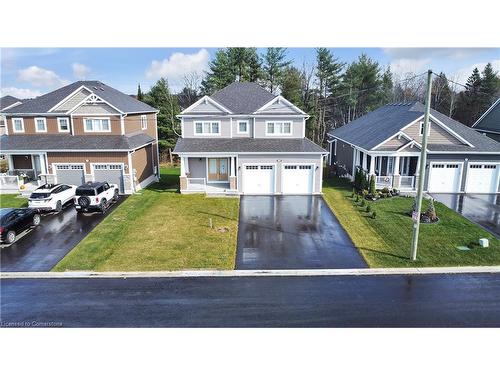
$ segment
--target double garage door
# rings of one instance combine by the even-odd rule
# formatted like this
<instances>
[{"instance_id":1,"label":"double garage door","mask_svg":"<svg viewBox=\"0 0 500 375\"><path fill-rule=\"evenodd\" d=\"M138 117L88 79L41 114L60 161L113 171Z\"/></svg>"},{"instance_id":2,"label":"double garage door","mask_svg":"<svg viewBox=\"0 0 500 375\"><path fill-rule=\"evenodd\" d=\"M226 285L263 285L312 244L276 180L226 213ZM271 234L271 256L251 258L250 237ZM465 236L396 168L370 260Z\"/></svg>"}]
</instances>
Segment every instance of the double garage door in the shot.
<instances>
[{"instance_id":1,"label":"double garage door","mask_svg":"<svg viewBox=\"0 0 500 375\"><path fill-rule=\"evenodd\" d=\"M92 166L94 177L94 181L104 182L105 181L109 183L118 185L121 193L124 193L123 164L93 164ZM57 183L62 183L79 186L85 183L85 168L84 164L58 164L54 165L57 181Z\"/></svg>"},{"instance_id":2,"label":"double garage door","mask_svg":"<svg viewBox=\"0 0 500 375\"><path fill-rule=\"evenodd\" d=\"M465 186L465 192L470 193L496 193L498 188L500 168L500 164L490 163L482 163L470 162L467 167L467 171ZM430 167L428 189L429 192L442 193L456 193L461 191L462 179L464 174L462 173L463 163L432 163Z\"/></svg>"},{"instance_id":3,"label":"double garage door","mask_svg":"<svg viewBox=\"0 0 500 375\"><path fill-rule=\"evenodd\" d=\"M281 174L281 190L282 194L313 194L314 164L283 164L280 172L275 164L247 164L243 166L242 179L242 188L243 194L247 194L251 195L256 194L273 194L278 191L277 180L279 171Z\"/></svg>"}]
</instances>

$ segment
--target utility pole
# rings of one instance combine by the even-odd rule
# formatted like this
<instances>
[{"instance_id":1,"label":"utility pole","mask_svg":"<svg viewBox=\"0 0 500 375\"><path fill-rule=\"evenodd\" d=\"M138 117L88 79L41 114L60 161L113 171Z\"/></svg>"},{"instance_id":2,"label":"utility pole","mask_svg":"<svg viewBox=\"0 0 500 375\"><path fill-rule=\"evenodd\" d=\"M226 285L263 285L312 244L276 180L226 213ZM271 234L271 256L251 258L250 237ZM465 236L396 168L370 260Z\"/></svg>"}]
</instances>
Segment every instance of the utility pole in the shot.
<instances>
[{"instance_id":1,"label":"utility pole","mask_svg":"<svg viewBox=\"0 0 500 375\"><path fill-rule=\"evenodd\" d=\"M428 70L427 75L427 87L425 105L425 109L422 140L421 147L421 151L419 171L417 191L417 205L416 210L418 211L412 213L412 217L414 222L413 227L413 231L411 251L411 260L415 261L417 256L418 238L419 234L420 220L424 184L426 172L426 155L429 121L430 106L432 87L432 70Z\"/></svg>"}]
</instances>

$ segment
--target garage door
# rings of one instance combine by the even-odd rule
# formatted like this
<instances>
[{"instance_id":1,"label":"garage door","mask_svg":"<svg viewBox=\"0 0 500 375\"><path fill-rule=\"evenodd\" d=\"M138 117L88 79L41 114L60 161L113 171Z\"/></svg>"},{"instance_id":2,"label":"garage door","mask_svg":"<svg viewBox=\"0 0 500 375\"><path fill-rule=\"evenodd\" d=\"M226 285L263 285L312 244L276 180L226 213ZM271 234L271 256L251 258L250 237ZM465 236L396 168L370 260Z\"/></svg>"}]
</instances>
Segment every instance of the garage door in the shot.
<instances>
[{"instance_id":1,"label":"garage door","mask_svg":"<svg viewBox=\"0 0 500 375\"><path fill-rule=\"evenodd\" d=\"M282 190L283 194L313 194L313 181L314 165L307 165L285 164L282 171Z\"/></svg>"},{"instance_id":2,"label":"garage door","mask_svg":"<svg viewBox=\"0 0 500 375\"><path fill-rule=\"evenodd\" d=\"M275 165L260 165L255 164L255 165L244 165L242 180L243 178L243 194L274 194L275 190Z\"/></svg>"},{"instance_id":3,"label":"garage door","mask_svg":"<svg viewBox=\"0 0 500 375\"><path fill-rule=\"evenodd\" d=\"M122 164L93 164L94 180L98 182L107 182L111 184L115 184L119 186L120 193L124 193L124 185L123 168Z\"/></svg>"},{"instance_id":4,"label":"garage door","mask_svg":"<svg viewBox=\"0 0 500 375\"><path fill-rule=\"evenodd\" d=\"M433 163L430 167L428 192L445 193L455 193L460 191L461 169L462 165L458 163Z\"/></svg>"},{"instance_id":5,"label":"garage door","mask_svg":"<svg viewBox=\"0 0 500 375\"><path fill-rule=\"evenodd\" d=\"M59 165L54 165L57 179L57 183L62 183L72 185L80 186L85 182L85 178L84 165L82 164L57 164Z\"/></svg>"},{"instance_id":6,"label":"garage door","mask_svg":"<svg viewBox=\"0 0 500 375\"><path fill-rule=\"evenodd\" d=\"M468 167L467 175L467 179L465 191L471 193L496 193L498 189L498 179L500 171L500 164L490 164L470 163Z\"/></svg>"}]
</instances>

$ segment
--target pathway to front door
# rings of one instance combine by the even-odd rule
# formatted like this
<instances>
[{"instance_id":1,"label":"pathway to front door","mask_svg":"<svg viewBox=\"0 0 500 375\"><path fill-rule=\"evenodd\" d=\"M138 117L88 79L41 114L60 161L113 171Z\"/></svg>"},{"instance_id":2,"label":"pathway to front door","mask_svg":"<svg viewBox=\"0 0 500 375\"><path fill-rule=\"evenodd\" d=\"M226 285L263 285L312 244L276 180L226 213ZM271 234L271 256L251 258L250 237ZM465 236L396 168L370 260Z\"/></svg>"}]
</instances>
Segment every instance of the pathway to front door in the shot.
<instances>
[{"instance_id":1,"label":"pathway to front door","mask_svg":"<svg viewBox=\"0 0 500 375\"><path fill-rule=\"evenodd\" d=\"M240 203L240 212L236 261L236 269L297 269L320 268L365 268L367 265L342 227L321 196L303 196L242 196Z\"/></svg>"}]
</instances>

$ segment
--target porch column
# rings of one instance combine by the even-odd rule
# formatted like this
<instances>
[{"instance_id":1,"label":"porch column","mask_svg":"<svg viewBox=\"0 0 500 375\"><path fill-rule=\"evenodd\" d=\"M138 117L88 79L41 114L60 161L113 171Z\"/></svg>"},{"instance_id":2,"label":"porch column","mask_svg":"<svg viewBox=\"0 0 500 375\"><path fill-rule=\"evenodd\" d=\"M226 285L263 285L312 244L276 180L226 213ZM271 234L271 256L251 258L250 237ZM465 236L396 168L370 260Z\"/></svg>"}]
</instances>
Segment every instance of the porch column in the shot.
<instances>
[{"instance_id":1,"label":"porch column","mask_svg":"<svg viewBox=\"0 0 500 375\"><path fill-rule=\"evenodd\" d=\"M352 167L352 171L351 175L354 180L355 170L357 155L357 149L353 148L353 158Z\"/></svg>"},{"instance_id":2,"label":"porch column","mask_svg":"<svg viewBox=\"0 0 500 375\"><path fill-rule=\"evenodd\" d=\"M375 173L375 160L376 156L372 155L371 154L369 169L369 175L374 175Z\"/></svg>"},{"instance_id":3,"label":"porch column","mask_svg":"<svg viewBox=\"0 0 500 375\"><path fill-rule=\"evenodd\" d=\"M362 166L363 170L366 170L367 168L367 155L364 151L363 155Z\"/></svg>"},{"instance_id":4,"label":"porch column","mask_svg":"<svg viewBox=\"0 0 500 375\"><path fill-rule=\"evenodd\" d=\"M13 160L12 155L9 154L8 157L8 165L9 171L13 170L14 168L14 164Z\"/></svg>"},{"instance_id":5,"label":"porch column","mask_svg":"<svg viewBox=\"0 0 500 375\"><path fill-rule=\"evenodd\" d=\"M396 156L395 159L394 163L393 182L393 188L400 190L401 179L400 172L399 173L400 163L400 156Z\"/></svg>"},{"instance_id":6,"label":"porch column","mask_svg":"<svg viewBox=\"0 0 500 375\"><path fill-rule=\"evenodd\" d=\"M185 177L186 175L186 164L185 157L181 157L180 160L181 161L180 168L180 175L181 177Z\"/></svg>"},{"instance_id":7,"label":"porch column","mask_svg":"<svg viewBox=\"0 0 500 375\"><path fill-rule=\"evenodd\" d=\"M231 177L234 177L235 175L235 157L231 157L230 160L231 164L230 162L230 169L231 167L230 173Z\"/></svg>"},{"instance_id":8,"label":"porch column","mask_svg":"<svg viewBox=\"0 0 500 375\"><path fill-rule=\"evenodd\" d=\"M184 158L185 168L184 166L185 172L188 176L190 172L189 167L189 158L187 157Z\"/></svg>"},{"instance_id":9,"label":"porch column","mask_svg":"<svg viewBox=\"0 0 500 375\"><path fill-rule=\"evenodd\" d=\"M394 167L394 175L400 175L400 156L396 156L395 158Z\"/></svg>"},{"instance_id":10,"label":"porch column","mask_svg":"<svg viewBox=\"0 0 500 375\"><path fill-rule=\"evenodd\" d=\"M41 173L42 174L47 174L47 168L45 159L45 155L43 154L39 154L40 165Z\"/></svg>"},{"instance_id":11,"label":"porch column","mask_svg":"<svg viewBox=\"0 0 500 375\"><path fill-rule=\"evenodd\" d=\"M236 157L231 157L230 160L230 189L233 190L237 190L237 186L236 169Z\"/></svg>"}]
</instances>

